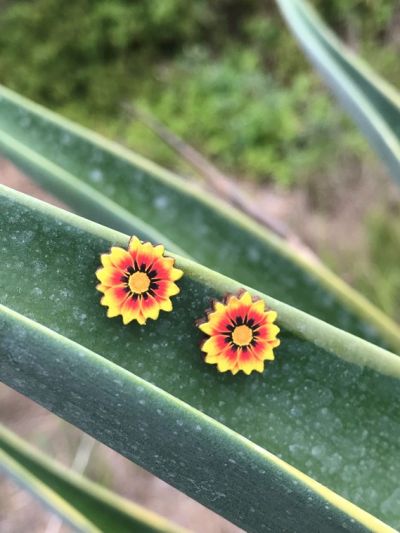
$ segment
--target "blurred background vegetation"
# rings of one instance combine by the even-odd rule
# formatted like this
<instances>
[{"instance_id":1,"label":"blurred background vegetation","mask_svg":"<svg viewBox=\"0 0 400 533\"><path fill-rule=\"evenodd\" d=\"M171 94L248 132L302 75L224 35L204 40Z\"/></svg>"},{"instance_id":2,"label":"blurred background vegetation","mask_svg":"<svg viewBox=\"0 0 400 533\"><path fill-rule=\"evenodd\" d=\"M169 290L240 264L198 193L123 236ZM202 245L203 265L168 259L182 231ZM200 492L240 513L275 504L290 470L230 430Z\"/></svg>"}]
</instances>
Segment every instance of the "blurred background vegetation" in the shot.
<instances>
[{"instance_id":1,"label":"blurred background vegetation","mask_svg":"<svg viewBox=\"0 0 400 533\"><path fill-rule=\"evenodd\" d=\"M397 243L400 232L398 197L392 193L385 174L364 141L313 72L284 23L274 3L257 0L151 0L71 0L61 5L58 0L10 1L0 4L0 82L13 89L119 141L155 161L184 174L189 172L170 149L142 124L128 115L122 104L131 102L151 113L225 171L246 184L256 184L273 190L278 199L291 199L277 215L296 225L301 237L343 276L366 293L389 314L399 317L399 252L380 247L381 241ZM396 86L400 86L399 39L400 9L397 0L315 0L314 4L333 29L383 76ZM304 213L292 218L287 208L315 214L303 225ZM349 236L348 225L353 227L352 243L348 249L342 241ZM367 231L357 229L360 223Z\"/></svg>"}]
</instances>

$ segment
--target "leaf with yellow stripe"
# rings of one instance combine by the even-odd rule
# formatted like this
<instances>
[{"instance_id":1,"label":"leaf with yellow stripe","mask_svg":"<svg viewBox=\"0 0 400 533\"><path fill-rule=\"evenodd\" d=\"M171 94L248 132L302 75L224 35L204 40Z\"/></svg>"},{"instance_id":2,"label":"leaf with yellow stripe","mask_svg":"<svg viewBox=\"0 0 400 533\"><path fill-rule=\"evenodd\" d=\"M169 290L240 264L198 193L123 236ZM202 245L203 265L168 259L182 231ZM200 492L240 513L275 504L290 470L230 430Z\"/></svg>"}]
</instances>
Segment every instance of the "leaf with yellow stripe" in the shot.
<instances>
[{"instance_id":1,"label":"leaf with yellow stripe","mask_svg":"<svg viewBox=\"0 0 400 533\"><path fill-rule=\"evenodd\" d=\"M123 327L120 319L108 319L99 301L94 274L101 254L112 245L126 247L129 237L4 188L0 197L0 247L3 255L0 264L0 301L4 306L0 314L0 373L1 379L248 531L280 530L364 531L369 521L373 530L389 531L380 522L315 484L312 478L396 528L400 511L396 498L399 475L400 416L397 406L400 392L400 361L399 357L257 291L247 288L278 312L281 346L275 350L277 360L268 364L264 373L249 376L221 374L202 361L199 346L202 335L194 323L214 299L236 291L244 285L176 255L176 266L184 271L179 293L174 300L174 310L143 327L136 324Z\"/></svg>"}]
</instances>

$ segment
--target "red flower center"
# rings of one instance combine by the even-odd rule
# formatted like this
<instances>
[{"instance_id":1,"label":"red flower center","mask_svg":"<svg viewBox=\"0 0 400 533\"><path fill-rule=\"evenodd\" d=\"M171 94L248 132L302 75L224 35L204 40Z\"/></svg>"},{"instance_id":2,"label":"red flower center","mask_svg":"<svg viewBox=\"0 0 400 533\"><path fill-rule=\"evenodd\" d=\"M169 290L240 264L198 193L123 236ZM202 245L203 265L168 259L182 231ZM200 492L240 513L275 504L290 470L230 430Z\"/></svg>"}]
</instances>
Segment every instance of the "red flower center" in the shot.
<instances>
[{"instance_id":1,"label":"red flower center","mask_svg":"<svg viewBox=\"0 0 400 533\"><path fill-rule=\"evenodd\" d=\"M242 325L236 326L232 333L232 339L235 344L239 346L247 346L252 342L253 338L253 332L251 328L244 324Z\"/></svg>"},{"instance_id":2,"label":"red flower center","mask_svg":"<svg viewBox=\"0 0 400 533\"><path fill-rule=\"evenodd\" d=\"M140 294L146 292L149 288L151 281L148 275L144 272L140 271L135 271L129 278L128 284L130 289L133 293Z\"/></svg>"}]
</instances>

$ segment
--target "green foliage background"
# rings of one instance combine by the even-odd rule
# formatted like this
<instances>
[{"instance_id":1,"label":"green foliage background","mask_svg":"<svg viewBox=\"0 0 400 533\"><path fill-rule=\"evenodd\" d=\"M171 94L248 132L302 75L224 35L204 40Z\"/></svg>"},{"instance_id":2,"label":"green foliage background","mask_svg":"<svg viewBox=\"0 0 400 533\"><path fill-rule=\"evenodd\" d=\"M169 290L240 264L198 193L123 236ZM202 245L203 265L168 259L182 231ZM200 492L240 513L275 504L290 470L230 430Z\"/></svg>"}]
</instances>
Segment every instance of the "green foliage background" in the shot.
<instances>
[{"instance_id":1,"label":"green foliage background","mask_svg":"<svg viewBox=\"0 0 400 533\"><path fill-rule=\"evenodd\" d=\"M338 151L361 154L366 147L343 114L339 113L302 55L272 2L233 0L202 1L160 0L130 2L126 0L72 0L61 5L57 0L9 1L1 8L0 27L0 82L79 121L115 136L133 148L163 164L174 165L173 155L150 133L137 123L133 124L120 108L122 101L131 100L151 109L156 116L228 171L252 179L288 185L305 179L329 167ZM334 0L326 3L320 0L316 4L320 11L340 34L358 48L387 77L400 82L400 73L396 70L398 53L394 38L394 19L396 0L374 2L367 0Z\"/></svg>"}]
</instances>

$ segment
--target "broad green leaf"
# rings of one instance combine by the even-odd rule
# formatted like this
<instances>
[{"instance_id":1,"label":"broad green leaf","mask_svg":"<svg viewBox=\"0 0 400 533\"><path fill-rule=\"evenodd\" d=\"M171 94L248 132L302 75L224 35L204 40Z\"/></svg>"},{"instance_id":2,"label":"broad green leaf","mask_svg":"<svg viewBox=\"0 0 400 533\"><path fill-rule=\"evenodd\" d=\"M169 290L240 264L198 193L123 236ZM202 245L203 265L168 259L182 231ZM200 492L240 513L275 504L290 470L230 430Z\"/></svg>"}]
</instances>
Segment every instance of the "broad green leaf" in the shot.
<instances>
[{"instance_id":1,"label":"broad green leaf","mask_svg":"<svg viewBox=\"0 0 400 533\"><path fill-rule=\"evenodd\" d=\"M90 532L110 531L148 533L154 532L177 533L185 531L174 526L158 516L127 500L122 498L77 474L68 470L38 451L15 435L0 425L0 470L23 486L76 530Z\"/></svg>"},{"instance_id":2,"label":"broad green leaf","mask_svg":"<svg viewBox=\"0 0 400 533\"><path fill-rule=\"evenodd\" d=\"M0 151L69 204L79 213L121 231L147 237L154 242L169 243L160 236L160 231L176 245L170 249L177 251L176 244L191 257L205 265L299 308L345 330L384 346L400 347L400 335L396 325L368 302L325 268L313 266L293 254L282 241L234 209L207 196L190 184L132 153L27 101L4 88L0 88ZM139 222L138 218L144 221L146 226ZM156 229L152 235L150 226Z\"/></svg>"},{"instance_id":3,"label":"broad green leaf","mask_svg":"<svg viewBox=\"0 0 400 533\"><path fill-rule=\"evenodd\" d=\"M395 179L400 182L400 96L396 90L372 71L370 67L348 49L327 27L307 1L301 0L276 0L286 20L310 59L319 71L330 87L366 137L371 145L382 159Z\"/></svg>"},{"instance_id":4,"label":"broad green leaf","mask_svg":"<svg viewBox=\"0 0 400 533\"><path fill-rule=\"evenodd\" d=\"M154 472L163 475L175 485L226 516L230 517L249 531L323 531L329 533L344 531L393 533L394 530L277 458L182 402L77 344L0 305L0 335L9 334L15 336L8 352L8 358L20 358L18 369L23 376L31 378L22 385L20 376L17 381L21 390L47 405L55 403L55 411L78 425L82 425L96 436L101 435L102 440ZM76 496L80 508L87 502L79 492ZM13 374L12 365L1 365L9 374ZM106 505L106 528L110 523L109 509ZM72 516L71 509L67 509L63 516ZM29 342L29 359L24 357ZM60 389L67 401L60 401Z\"/></svg>"},{"instance_id":5,"label":"broad green leaf","mask_svg":"<svg viewBox=\"0 0 400 533\"><path fill-rule=\"evenodd\" d=\"M245 441L208 419L212 433L202 432L204 416L181 404L180 400L218 421L394 526L399 525L400 510L398 500L400 421L398 399L400 392L400 358L257 291L279 315L281 345L276 351L277 358L262 375L236 376L221 374L202 361L198 344L202 336L194 324L213 299L238 290L242 285L179 256L176 264L186 272L180 283L182 292L175 298L174 311L143 327L134 324L125 328L119 319L107 319L95 287L99 255L113 244L127 246L128 237L3 187L0 199L1 260L0 265L0 303L38 323L34 325L4 308L1 316L0 351L1 379L158 475L247 530L259 532L261 523L269 530L310 530L308 509L315 504L299 499L294 511L282 495L295 489L295 485L278 482L277 473L259 465L269 454L246 443L260 458L256 460L230 441ZM175 399L147 385L139 377L170 393ZM53 331L83 345L73 347ZM149 406L148 390L160 399ZM319 501L317 511L327 518ZM46 349L42 333L50 344ZM39 323L54 331L43 330Z\"/></svg>"}]
</instances>

